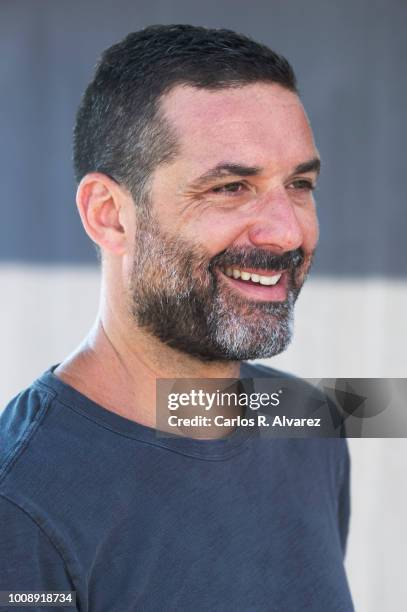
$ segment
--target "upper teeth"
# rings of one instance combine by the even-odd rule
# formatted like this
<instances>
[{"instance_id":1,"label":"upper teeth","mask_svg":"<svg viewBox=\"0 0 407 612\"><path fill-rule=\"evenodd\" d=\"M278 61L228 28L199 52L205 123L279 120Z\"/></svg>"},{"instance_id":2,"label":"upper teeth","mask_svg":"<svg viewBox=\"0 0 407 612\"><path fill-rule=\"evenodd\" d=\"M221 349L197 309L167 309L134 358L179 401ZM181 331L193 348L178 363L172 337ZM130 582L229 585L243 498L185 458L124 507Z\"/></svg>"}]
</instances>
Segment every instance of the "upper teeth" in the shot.
<instances>
[{"instance_id":1,"label":"upper teeth","mask_svg":"<svg viewBox=\"0 0 407 612\"><path fill-rule=\"evenodd\" d=\"M251 280L252 282L259 283L263 285L274 285L280 280L282 273L267 276L253 273L253 274L234 268L229 267L224 270L226 275L235 279L240 279L244 281L248 281Z\"/></svg>"}]
</instances>

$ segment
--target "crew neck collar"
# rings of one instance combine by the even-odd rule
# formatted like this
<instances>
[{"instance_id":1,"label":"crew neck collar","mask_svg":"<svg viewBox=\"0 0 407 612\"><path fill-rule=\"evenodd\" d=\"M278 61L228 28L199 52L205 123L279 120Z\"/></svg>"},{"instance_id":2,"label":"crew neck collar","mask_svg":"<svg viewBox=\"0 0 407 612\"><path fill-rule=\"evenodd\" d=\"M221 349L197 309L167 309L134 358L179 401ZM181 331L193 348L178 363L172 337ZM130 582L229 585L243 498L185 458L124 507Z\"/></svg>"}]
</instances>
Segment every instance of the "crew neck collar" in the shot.
<instances>
[{"instance_id":1,"label":"crew neck collar","mask_svg":"<svg viewBox=\"0 0 407 612\"><path fill-rule=\"evenodd\" d=\"M34 386L45 388L52 394L57 401L78 414L100 425L114 433L133 439L139 442L160 447L167 450L195 458L211 460L222 460L243 452L247 442L259 434L257 425L249 427L239 426L227 437L210 440L203 440L180 436L173 436L163 437L158 434L157 430L121 416L103 407L60 379L53 372L60 364L56 364L47 370L34 382ZM252 389L252 380L248 377L253 374L251 365L242 363L240 371L240 379L246 392L250 393ZM248 415L247 409L244 416Z\"/></svg>"}]
</instances>

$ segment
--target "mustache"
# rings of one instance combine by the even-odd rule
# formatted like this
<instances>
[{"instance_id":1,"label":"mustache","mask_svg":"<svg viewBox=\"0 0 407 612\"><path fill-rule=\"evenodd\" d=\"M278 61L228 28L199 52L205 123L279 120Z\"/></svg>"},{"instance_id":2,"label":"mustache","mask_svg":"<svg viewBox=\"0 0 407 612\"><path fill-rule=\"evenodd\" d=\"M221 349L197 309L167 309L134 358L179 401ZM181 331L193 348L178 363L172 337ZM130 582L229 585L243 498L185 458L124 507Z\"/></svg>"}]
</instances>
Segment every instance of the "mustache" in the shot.
<instances>
[{"instance_id":1,"label":"mustache","mask_svg":"<svg viewBox=\"0 0 407 612\"><path fill-rule=\"evenodd\" d=\"M263 249L258 249L243 247L244 248L235 247L226 250L212 258L209 268L211 272L218 267L231 267L235 266L241 268L256 268L273 271L294 270L298 268L303 264L305 257L303 250L299 248L293 251L289 251L280 255L274 254Z\"/></svg>"}]
</instances>

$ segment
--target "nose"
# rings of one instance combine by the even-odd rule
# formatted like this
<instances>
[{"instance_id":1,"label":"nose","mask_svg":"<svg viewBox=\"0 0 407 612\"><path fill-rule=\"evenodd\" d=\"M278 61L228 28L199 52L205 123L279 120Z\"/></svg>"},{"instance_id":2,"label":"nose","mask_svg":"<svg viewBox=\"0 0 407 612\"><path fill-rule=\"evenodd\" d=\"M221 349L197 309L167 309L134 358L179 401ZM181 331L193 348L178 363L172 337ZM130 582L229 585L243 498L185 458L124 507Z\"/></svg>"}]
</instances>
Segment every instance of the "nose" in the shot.
<instances>
[{"instance_id":1,"label":"nose","mask_svg":"<svg viewBox=\"0 0 407 612\"><path fill-rule=\"evenodd\" d=\"M302 245L304 237L302 228L296 213L295 207L285 189L283 188L268 194L258 202L248 231L248 236L250 241L254 246L263 247L267 247L278 253L294 250L298 248Z\"/></svg>"}]
</instances>

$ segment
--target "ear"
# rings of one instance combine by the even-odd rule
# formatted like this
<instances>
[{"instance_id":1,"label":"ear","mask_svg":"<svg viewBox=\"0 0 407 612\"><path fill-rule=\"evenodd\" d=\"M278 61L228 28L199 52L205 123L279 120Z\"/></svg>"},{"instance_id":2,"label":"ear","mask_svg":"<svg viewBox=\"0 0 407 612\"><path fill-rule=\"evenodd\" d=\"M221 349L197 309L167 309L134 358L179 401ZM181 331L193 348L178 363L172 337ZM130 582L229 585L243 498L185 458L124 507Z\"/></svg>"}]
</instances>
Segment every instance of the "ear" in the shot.
<instances>
[{"instance_id":1,"label":"ear","mask_svg":"<svg viewBox=\"0 0 407 612\"><path fill-rule=\"evenodd\" d=\"M122 255L126 252L129 234L128 221L129 206L133 207L131 195L122 187L107 175L100 173L90 173L83 177L78 187L76 201L80 216L85 230L90 238L103 250L115 255Z\"/></svg>"}]
</instances>

